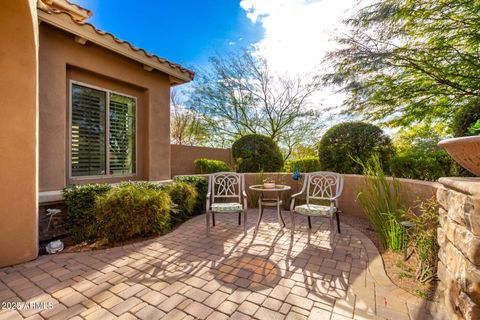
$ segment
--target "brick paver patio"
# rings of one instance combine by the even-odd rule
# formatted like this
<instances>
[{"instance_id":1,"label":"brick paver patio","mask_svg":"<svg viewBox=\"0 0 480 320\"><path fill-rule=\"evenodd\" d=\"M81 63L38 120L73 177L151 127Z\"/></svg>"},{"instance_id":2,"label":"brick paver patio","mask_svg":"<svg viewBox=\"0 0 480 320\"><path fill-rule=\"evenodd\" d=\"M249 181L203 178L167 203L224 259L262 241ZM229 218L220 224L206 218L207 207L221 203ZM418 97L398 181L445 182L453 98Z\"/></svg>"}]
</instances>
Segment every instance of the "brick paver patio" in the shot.
<instances>
[{"instance_id":1,"label":"brick paver patio","mask_svg":"<svg viewBox=\"0 0 480 320\"><path fill-rule=\"evenodd\" d=\"M297 231L292 239L289 228L290 215L284 212L287 228L282 234L273 211L266 210L259 232L254 236L254 227L258 213L253 209L249 215L249 233L243 237L243 228L237 226L237 216L219 215L208 239L205 233L205 216L195 217L167 235L146 241L105 250L44 256L34 261L13 267L0 269L0 301L4 310L0 310L0 319L135 319L251 319L429 319L427 303L397 287L387 277L377 249L367 237L352 227L342 224L342 234L336 234L332 245L329 240L328 219L314 219L314 229L308 242L307 221L299 216L296 221ZM16 301L45 303L31 306L16 304L17 310L7 309Z\"/></svg>"}]
</instances>

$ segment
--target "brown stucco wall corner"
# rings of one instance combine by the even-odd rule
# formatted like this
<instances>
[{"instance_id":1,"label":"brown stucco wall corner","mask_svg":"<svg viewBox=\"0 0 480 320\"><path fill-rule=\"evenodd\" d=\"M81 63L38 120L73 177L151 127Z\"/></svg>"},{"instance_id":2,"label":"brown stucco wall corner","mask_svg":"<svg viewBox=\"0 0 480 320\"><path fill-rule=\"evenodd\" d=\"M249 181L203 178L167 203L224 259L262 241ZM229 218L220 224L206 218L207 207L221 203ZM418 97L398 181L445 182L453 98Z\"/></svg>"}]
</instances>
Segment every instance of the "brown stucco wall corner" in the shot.
<instances>
[{"instance_id":1,"label":"brown stucco wall corner","mask_svg":"<svg viewBox=\"0 0 480 320\"><path fill-rule=\"evenodd\" d=\"M0 1L0 29L2 33L0 40L2 55L0 62L0 68L2 72L0 78L0 149L2 153L0 160L0 266L12 265L30 260L37 257L38 229L38 199L37 156L38 140L37 136L38 124L37 82L38 54L38 24L35 0Z\"/></svg>"}]
</instances>

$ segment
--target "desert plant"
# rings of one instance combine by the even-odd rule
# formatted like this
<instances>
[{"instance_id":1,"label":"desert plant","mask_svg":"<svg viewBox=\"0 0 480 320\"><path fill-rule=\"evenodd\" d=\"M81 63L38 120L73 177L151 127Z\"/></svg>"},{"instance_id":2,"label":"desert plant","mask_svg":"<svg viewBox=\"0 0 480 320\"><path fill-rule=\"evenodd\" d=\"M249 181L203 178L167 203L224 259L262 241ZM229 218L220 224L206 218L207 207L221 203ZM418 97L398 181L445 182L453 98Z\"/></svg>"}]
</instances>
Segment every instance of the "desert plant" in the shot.
<instances>
[{"instance_id":1,"label":"desert plant","mask_svg":"<svg viewBox=\"0 0 480 320\"><path fill-rule=\"evenodd\" d=\"M99 237L99 227L95 217L95 198L100 195L102 195L113 188L107 184L88 184L86 185L76 185L68 186L63 189L63 195L67 209L66 220L67 229L73 240L76 243L95 240Z\"/></svg>"},{"instance_id":2,"label":"desert plant","mask_svg":"<svg viewBox=\"0 0 480 320\"><path fill-rule=\"evenodd\" d=\"M137 236L146 236L162 234L166 232L170 229L170 211L172 204L170 197L166 191L159 191L132 184L113 189L102 195L97 197L95 204L97 219L100 226L100 234L111 243L119 242L127 240Z\"/></svg>"},{"instance_id":3,"label":"desert plant","mask_svg":"<svg viewBox=\"0 0 480 320\"><path fill-rule=\"evenodd\" d=\"M204 158L202 158L194 160L195 166L195 173L198 174L207 174L219 172L230 171L230 169L228 165L224 162L223 161Z\"/></svg>"},{"instance_id":4,"label":"desert plant","mask_svg":"<svg viewBox=\"0 0 480 320\"><path fill-rule=\"evenodd\" d=\"M418 215L409 210L409 221L413 222L413 227L409 230L410 238L410 242L413 246L413 252L417 255L419 262L416 272L416 278L423 283L427 283L435 279L438 257L439 246L437 240L437 230L439 226L439 216L437 211L438 205L436 201L432 198L419 204L419 213Z\"/></svg>"},{"instance_id":5,"label":"desert plant","mask_svg":"<svg viewBox=\"0 0 480 320\"><path fill-rule=\"evenodd\" d=\"M396 251L403 249L403 229L400 224L404 215L405 210L402 207L400 185L397 179L392 178L391 183L385 175L380 159L378 155L374 155L369 161L364 162L358 158L354 160L364 169L365 181L360 190L357 196L364 211L378 234L384 248Z\"/></svg>"},{"instance_id":6,"label":"desert plant","mask_svg":"<svg viewBox=\"0 0 480 320\"><path fill-rule=\"evenodd\" d=\"M311 172L320 171L320 161L318 157L308 157L304 158L301 158L293 160L289 160L285 162L284 169L284 171L289 172L295 172L296 168L298 167L300 172Z\"/></svg>"},{"instance_id":7,"label":"desert plant","mask_svg":"<svg viewBox=\"0 0 480 320\"><path fill-rule=\"evenodd\" d=\"M179 223L189 218L192 214L195 207L198 196L198 193L196 189L192 184L185 182L178 181L173 183L166 186L165 190L169 195L172 201L176 206L174 211L171 214L171 220L173 224Z\"/></svg>"},{"instance_id":8,"label":"desert plant","mask_svg":"<svg viewBox=\"0 0 480 320\"><path fill-rule=\"evenodd\" d=\"M189 183L195 187L198 195L192 214L202 214L205 210L206 201L206 197L208 190L208 181L206 178L199 176L178 176L174 178L174 182L185 182Z\"/></svg>"},{"instance_id":9,"label":"desert plant","mask_svg":"<svg viewBox=\"0 0 480 320\"><path fill-rule=\"evenodd\" d=\"M255 134L248 134L235 141L232 147L232 151L233 157L237 166L237 172L258 172L262 171L267 172L275 172L282 171L283 167L283 158L280 150L277 144L270 138L266 136Z\"/></svg>"},{"instance_id":10,"label":"desert plant","mask_svg":"<svg viewBox=\"0 0 480 320\"><path fill-rule=\"evenodd\" d=\"M391 139L378 127L371 124L360 122L345 122L332 127L325 133L320 142L319 147L319 154L321 169L327 171L332 171L341 173L362 174L364 168L355 159L359 159L363 162L367 162L374 154L378 154L381 163L384 169L388 171L388 162L395 152Z\"/></svg>"}]
</instances>

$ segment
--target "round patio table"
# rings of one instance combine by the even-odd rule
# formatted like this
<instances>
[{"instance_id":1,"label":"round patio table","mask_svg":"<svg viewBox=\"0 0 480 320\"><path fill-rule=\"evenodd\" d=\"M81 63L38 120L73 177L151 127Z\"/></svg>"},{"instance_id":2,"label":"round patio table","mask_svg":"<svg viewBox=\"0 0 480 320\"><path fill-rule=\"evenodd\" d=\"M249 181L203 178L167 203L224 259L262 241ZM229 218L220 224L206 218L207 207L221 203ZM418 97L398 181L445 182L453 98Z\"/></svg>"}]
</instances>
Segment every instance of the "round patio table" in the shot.
<instances>
[{"instance_id":1,"label":"round patio table","mask_svg":"<svg viewBox=\"0 0 480 320\"><path fill-rule=\"evenodd\" d=\"M279 224L281 229L285 228L285 223L282 217L281 213L281 209L282 201L280 196L282 192L287 191L291 189L291 187L286 185L277 185L273 188L266 188L262 185L253 185L249 187L250 190L260 192L259 207L259 216L256 229L255 230L255 234L257 233L263 214L263 210L265 206L273 207L277 207L277 215ZM272 194L272 196L268 198L264 197L264 193Z\"/></svg>"}]
</instances>

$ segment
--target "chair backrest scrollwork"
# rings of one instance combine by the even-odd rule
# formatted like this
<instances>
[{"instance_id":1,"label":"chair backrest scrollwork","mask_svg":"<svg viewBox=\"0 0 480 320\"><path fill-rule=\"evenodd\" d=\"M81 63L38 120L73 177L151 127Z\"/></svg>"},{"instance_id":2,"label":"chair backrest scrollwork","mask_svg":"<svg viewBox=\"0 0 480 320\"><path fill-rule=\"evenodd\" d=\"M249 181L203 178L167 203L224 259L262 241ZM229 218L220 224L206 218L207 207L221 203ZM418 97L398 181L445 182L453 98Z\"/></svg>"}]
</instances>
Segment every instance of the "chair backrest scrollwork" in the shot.
<instances>
[{"instance_id":1,"label":"chair backrest scrollwork","mask_svg":"<svg viewBox=\"0 0 480 320\"><path fill-rule=\"evenodd\" d=\"M310 199L323 200L329 200L331 201L335 198L341 195L343 188L343 178L340 174L332 172L314 172L306 174L304 185L302 191L306 190L306 200L309 204Z\"/></svg>"},{"instance_id":2,"label":"chair backrest scrollwork","mask_svg":"<svg viewBox=\"0 0 480 320\"><path fill-rule=\"evenodd\" d=\"M209 174L209 191L211 194L214 203L216 198L237 198L239 202L241 201L242 193L244 190L244 175L233 172L217 172L219 173Z\"/></svg>"}]
</instances>

